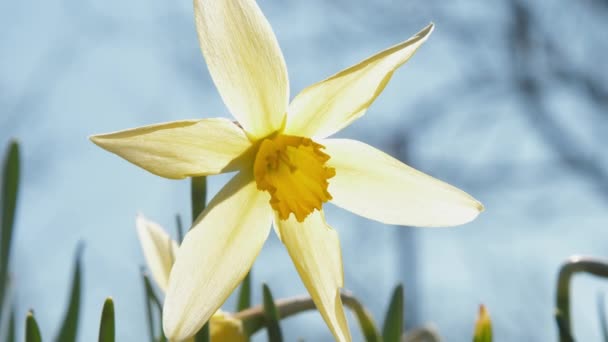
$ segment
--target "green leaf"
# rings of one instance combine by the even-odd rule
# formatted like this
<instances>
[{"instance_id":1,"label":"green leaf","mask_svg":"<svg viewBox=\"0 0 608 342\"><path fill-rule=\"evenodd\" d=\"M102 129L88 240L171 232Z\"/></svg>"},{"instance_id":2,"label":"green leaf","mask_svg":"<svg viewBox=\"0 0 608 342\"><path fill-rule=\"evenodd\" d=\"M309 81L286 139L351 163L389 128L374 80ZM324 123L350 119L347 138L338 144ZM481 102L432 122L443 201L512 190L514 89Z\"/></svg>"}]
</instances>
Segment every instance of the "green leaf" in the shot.
<instances>
[{"instance_id":1,"label":"green leaf","mask_svg":"<svg viewBox=\"0 0 608 342\"><path fill-rule=\"evenodd\" d=\"M181 245L184 236L183 231L183 226L181 216L182 215L176 214L176 219L177 237L177 243Z\"/></svg>"},{"instance_id":2,"label":"green leaf","mask_svg":"<svg viewBox=\"0 0 608 342\"><path fill-rule=\"evenodd\" d=\"M102 312L99 331L99 342L115 342L115 317L113 300L109 296L105 301Z\"/></svg>"},{"instance_id":3,"label":"green leaf","mask_svg":"<svg viewBox=\"0 0 608 342\"><path fill-rule=\"evenodd\" d=\"M207 184L205 175L200 177L191 177L191 196L192 218L193 223L198 216L202 213L205 208L206 204L206 200ZM209 323L207 322L195 336L195 342L210 342L209 331Z\"/></svg>"},{"instance_id":4,"label":"green leaf","mask_svg":"<svg viewBox=\"0 0 608 342\"><path fill-rule=\"evenodd\" d=\"M480 305L478 318L475 327L473 342L492 342L492 329L491 320L487 310L484 305Z\"/></svg>"},{"instance_id":5,"label":"green leaf","mask_svg":"<svg viewBox=\"0 0 608 342\"><path fill-rule=\"evenodd\" d=\"M26 322L25 338L25 342L40 342L42 341L40 331L32 310L30 310L27 315Z\"/></svg>"},{"instance_id":6,"label":"green leaf","mask_svg":"<svg viewBox=\"0 0 608 342\"><path fill-rule=\"evenodd\" d=\"M82 265L81 266L82 253L85 245L81 242L77 248L74 269L70 299L60 332L56 340L63 342L72 342L76 341L77 332L81 297L81 287L82 277L81 273Z\"/></svg>"},{"instance_id":7,"label":"green leaf","mask_svg":"<svg viewBox=\"0 0 608 342\"><path fill-rule=\"evenodd\" d=\"M597 303L598 317L601 329L603 341L608 342L608 323L606 315L605 306L605 295L604 293L600 293L597 298Z\"/></svg>"},{"instance_id":8,"label":"green leaf","mask_svg":"<svg viewBox=\"0 0 608 342\"><path fill-rule=\"evenodd\" d=\"M2 170L2 175L0 191L0 254L0 323L2 320L1 315L3 311L5 298L4 298L8 284L8 272L9 266L10 250L14 227L14 221L16 210L20 172L20 159L19 146L16 140L12 140L9 145L5 157Z\"/></svg>"},{"instance_id":9,"label":"green leaf","mask_svg":"<svg viewBox=\"0 0 608 342\"><path fill-rule=\"evenodd\" d=\"M240 288L237 305L237 312L249 308L251 305L251 269L242 282Z\"/></svg>"},{"instance_id":10,"label":"green leaf","mask_svg":"<svg viewBox=\"0 0 608 342\"><path fill-rule=\"evenodd\" d=\"M159 317L159 322L162 315L162 305L159 299L156 295L149 277L147 273L142 269L142 277L144 282L144 286L146 295L146 302L147 316L149 327L149 331L151 340L156 340L156 336L155 332L156 330L155 317ZM162 342L167 340L162 329L162 324L159 323L159 340ZM154 314L154 307L156 309L157 315Z\"/></svg>"},{"instance_id":11,"label":"green leaf","mask_svg":"<svg viewBox=\"0 0 608 342\"><path fill-rule=\"evenodd\" d=\"M16 340L16 328L15 311L13 307L10 314L10 315L8 331L7 336L7 342L15 342Z\"/></svg>"},{"instance_id":12,"label":"green leaf","mask_svg":"<svg viewBox=\"0 0 608 342\"><path fill-rule=\"evenodd\" d=\"M395 288L385 318L383 328L383 340L386 342L399 342L403 333L404 315L404 294L403 285L400 284Z\"/></svg>"},{"instance_id":13,"label":"green leaf","mask_svg":"<svg viewBox=\"0 0 608 342\"><path fill-rule=\"evenodd\" d=\"M195 336L195 342L209 342L210 340L209 324L207 322Z\"/></svg>"},{"instance_id":14,"label":"green leaf","mask_svg":"<svg viewBox=\"0 0 608 342\"><path fill-rule=\"evenodd\" d=\"M199 215L204 209L206 205L206 190L207 186L206 177L203 176L199 177L191 177L191 187L192 221L194 222Z\"/></svg>"},{"instance_id":15,"label":"green leaf","mask_svg":"<svg viewBox=\"0 0 608 342\"><path fill-rule=\"evenodd\" d=\"M266 284L263 284L263 300L264 312L268 337L268 342L283 342L282 334L279 323L280 318L279 316L279 312L275 305L272 295L269 288Z\"/></svg>"}]
</instances>

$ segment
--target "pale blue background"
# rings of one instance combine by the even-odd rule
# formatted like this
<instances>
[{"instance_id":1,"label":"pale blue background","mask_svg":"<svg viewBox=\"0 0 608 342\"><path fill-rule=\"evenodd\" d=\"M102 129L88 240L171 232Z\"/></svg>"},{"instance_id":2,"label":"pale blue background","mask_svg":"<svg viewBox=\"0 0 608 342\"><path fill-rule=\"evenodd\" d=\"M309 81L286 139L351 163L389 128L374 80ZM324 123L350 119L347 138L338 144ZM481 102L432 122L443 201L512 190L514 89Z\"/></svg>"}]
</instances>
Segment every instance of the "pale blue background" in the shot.
<instances>
[{"instance_id":1,"label":"pale blue background","mask_svg":"<svg viewBox=\"0 0 608 342\"><path fill-rule=\"evenodd\" d=\"M455 229L419 229L387 226L359 218L328 205L328 219L341 235L347 287L355 292L381 322L393 285L405 281L408 326L432 323L447 341L469 341L478 304L486 303L494 320L496 341L550 341L556 338L553 316L554 284L559 264L572 253L608 256L608 94L608 76L605 65L608 4L602 0L529 2L521 1L395 1L259 0L279 39L290 73L292 94L382 49L408 38L432 20L438 25L434 34L407 65L400 69L368 114L339 135L369 142L426 172L459 186L481 200L488 208L475 222ZM85 241L83 318L79 333L80 341L95 341L101 307L105 296L115 297L118 341L139 341L147 332L139 267L144 263L133 225L137 211L173 230L176 212L189 219L189 183L158 178L100 149L86 139L91 134L174 120L228 115L210 79L198 47L190 1L140 0L118 1L67 0L63 1L0 1L0 143L16 136L22 142L24 171L12 260L16 304L20 319L33 307L46 340L55 336L65 306L75 248L79 240ZM254 283L268 282L277 298L305 292L281 243L272 236L255 265ZM574 281L574 330L580 341L596 341L600 337L595 305L596 293L607 290L606 282L582 276ZM318 314L312 313L288 320L284 328L290 339L329 340L330 335ZM210 190L213 195L229 177L211 177ZM353 318L350 330L358 331Z\"/></svg>"}]
</instances>

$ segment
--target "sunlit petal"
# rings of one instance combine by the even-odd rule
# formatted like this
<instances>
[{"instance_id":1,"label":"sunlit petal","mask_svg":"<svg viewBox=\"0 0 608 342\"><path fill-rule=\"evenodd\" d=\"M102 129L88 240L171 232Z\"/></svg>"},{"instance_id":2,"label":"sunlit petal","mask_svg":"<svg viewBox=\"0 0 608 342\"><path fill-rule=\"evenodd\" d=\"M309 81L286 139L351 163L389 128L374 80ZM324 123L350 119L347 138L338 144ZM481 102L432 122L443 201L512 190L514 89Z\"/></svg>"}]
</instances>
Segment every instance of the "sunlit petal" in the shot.
<instances>
[{"instance_id":1,"label":"sunlit petal","mask_svg":"<svg viewBox=\"0 0 608 342\"><path fill-rule=\"evenodd\" d=\"M281 220L275 217L275 224L278 223L282 239L304 284L309 292L318 309L337 341L350 341L351 337L345 317L339 290L343 287L343 270L340 245L337 233L325 221L322 212L315 211L302 222L298 222L292 214L288 220Z\"/></svg>"},{"instance_id":2,"label":"sunlit petal","mask_svg":"<svg viewBox=\"0 0 608 342\"><path fill-rule=\"evenodd\" d=\"M154 280L161 289L165 291L167 287L170 273L178 246L176 242L166 233L160 225L147 219L142 215L138 215L136 219L136 225L137 231L146 262Z\"/></svg>"},{"instance_id":3,"label":"sunlit petal","mask_svg":"<svg viewBox=\"0 0 608 342\"><path fill-rule=\"evenodd\" d=\"M229 1L207 0L194 0L195 18L201 48L211 75L225 104L247 131L254 137L262 137L280 128L283 122L289 97L289 83L284 59L275 36L270 25L254 0L233 0Z\"/></svg>"},{"instance_id":4,"label":"sunlit petal","mask_svg":"<svg viewBox=\"0 0 608 342\"><path fill-rule=\"evenodd\" d=\"M251 267L270 231L272 216L272 212L268 204L269 198L268 193L258 191L251 175L239 172L216 196L194 224L194 228L189 231L178 251L171 274L163 311L163 323L165 334L172 340L181 340L190 337L197 332L208 319L216 312L245 276Z\"/></svg>"},{"instance_id":5,"label":"sunlit petal","mask_svg":"<svg viewBox=\"0 0 608 342\"><path fill-rule=\"evenodd\" d=\"M336 176L330 179L329 191L333 197L332 203L367 218L389 224L431 227L460 225L473 220L483 209L481 203L462 191L406 165L377 149L358 141L343 139L324 139L322 143L331 157L327 164L336 169Z\"/></svg>"},{"instance_id":6,"label":"sunlit petal","mask_svg":"<svg viewBox=\"0 0 608 342\"><path fill-rule=\"evenodd\" d=\"M243 130L228 119L209 119L172 122L143 127L107 134L97 135L90 138L95 144L141 167L154 174L171 179L179 179L191 176L211 175L238 169L251 157L247 152L251 145Z\"/></svg>"},{"instance_id":7,"label":"sunlit petal","mask_svg":"<svg viewBox=\"0 0 608 342\"><path fill-rule=\"evenodd\" d=\"M395 70L406 62L426 40L433 30L433 24L431 24L406 41L381 52L325 80L304 89L291 103L288 110L289 115L285 132L289 134L322 138L326 137L342 129L364 114L367 109L383 90Z\"/></svg>"}]
</instances>

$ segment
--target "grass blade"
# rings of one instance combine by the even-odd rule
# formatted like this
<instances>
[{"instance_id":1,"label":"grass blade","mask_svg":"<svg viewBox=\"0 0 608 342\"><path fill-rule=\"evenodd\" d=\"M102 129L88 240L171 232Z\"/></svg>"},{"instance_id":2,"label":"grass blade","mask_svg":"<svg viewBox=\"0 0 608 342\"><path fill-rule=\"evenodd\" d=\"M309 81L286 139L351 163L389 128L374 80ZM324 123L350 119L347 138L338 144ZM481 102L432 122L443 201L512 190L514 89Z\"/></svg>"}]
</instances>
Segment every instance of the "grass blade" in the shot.
<instances>
[{"instance_id":1,"label":"grass blade","mask_svg":"<svg viewBox=\"0 0 608 342\"><path fill-rule=\"evenodd\" d=\"M15 313L14 308L11 310L9 322L8 331L6 338L7 338L7 342L15 342L16 340L16 326Z\"/></svg>"},{"instance_id":2,"label":"grass blade","mask_svg":"<svg viewBox=\"0 0 608 342\"><path fill-rule=\"evenodd\" d=\"M383 341L388 342L399 342L403 333L404 315L404 292L403 287L400 283L394 290L385 318L383 328Z\"/></svg>"},{"instance_id":3,"label":"grass blade","mask_svg":"<svg viewBox=\"0 0 608 342\"><path fill-rule=\"evenodd\" d=\"M41 342L41 336L39 328L37 323L34 317L33 311L30 310L27 315L26 322L25 338L25 342Z\"/></svg>"},{"instance_id":4,"label":"grass blade","mask_svg":"<svg viewBox=\"0 0 608 342\"><path fill-rule=\"evenodd\" d=\"M237 305L237 312L249 308L251 305L251 269L242 282L240 288Z\"/></svg>"},{"instance_id":5,"label":"grass blade","mask_svg":"<svg viewBox=\"0 0 608 342\"><path fill-rule=\"evenodd\" d=\"M99 332L99 342L115 342L115 319L114 306L112 298L107 298L104 304L101 317Z\"/></svg>"},{"instance_id":6,"label":"grass blade","mask_svg":"<svg viewBox=\"0 0 608 342\"><path fill-rule=\"evenodd\" d=\"M605 295L603 292L598 295L597 299L597 303L598 317L601 329L602 337L604 342L608 342L608 324L607 317L605 309Z\"/></svg>"},{"instance_id":7,"label":"grass blade","mask_svg":"<svg viewBox=\"0 0 608 342\"><path fill-rule=\"evenodd\" d=\"M177 241L180 246L182 242L183 241L184 233L182 221L181 216L180 214L176 214L176 223L177 237Z\"/></svg>"},{"instance_id":8,"label":"grass blade","mask_svg":"<svg viewBox=\"0 0 608 342\"><path fill-rule=\"evenodd\" d=\"M1 316L4 308L4 304L8 279L9 260L10 256L10 250L13 233L18 193L18 189L20 174L20 159L19 146L17 142L13 140L10 143L3 163L2 176L0 191L1 191L0 198L0 255L0 323L2 320Z\"/></svg>"},{"instance_id":9,"label":"grass blade","mask_svg":"<svg viewBox=\"0 0 608 342\"><path fill-rule=\"evenodd\" d=\"M206 177L203 176L199 177L191 177L191 196L192 218L193 223L198 216L202 213L206 205L206 198L207 186ZM207 322L195 336L195 342L210 342L209 329L209 323Z\"/></svg>"},{"instance_id":10,"label":"grass blade","mask_svg":"<svg viewBox=\"0 0 608 342\"><path fill-rule=\"evenodd\" d=\"M268 337L268 342L283 342L282 334L279 323L280 318L279 313L275 305L274 300L270 291L269 287L265 284L263 284L263 300L264 312Z\"/></svg>"},{"instance_id":11,"label":"grass blade","mask_svg":"<svg viewBox=\"0 0 608 342\"><path fill-rule=\"evenodd\" d=\"M148 320L150 337L151 341L157 341L155 332L156 330L155 317L159 317L159 321L162 321L162 305L160 300L156 295L149 277L147 273L142 269L142 278L143 278L146 296L145 301L146 301L147 317ZM166 341L166 338L162 329L162 323L159 323L159 334L160 338L158 340L161 342ZM154 308L156 309L157 315L154 314Z\"/></svg>"},{"instance_id":12,"label":"grass blade","mask_svg":"<svg viewBox=\"0 0 608 342\"><path fill-rule=\"evenodd\" d=\"M207 186L206 177L203 176L199 177L191 177L191 196L192 218L193 223L198 216L204 209L206 205L206 198Z\"/></svg>"},{"instance_id":13,"label":"grass blade","mask_svg":"<svg viewBox=\"0 0 608 342\"><path fill-rule=\"evenodd\" d=\"M70 299L60 332L56 340L63 342L72 342L76 341L80 306L81 297L82 269L82 254L84 246L81 242L77 248L76 254Z\"/></svg>"}]
</instances>

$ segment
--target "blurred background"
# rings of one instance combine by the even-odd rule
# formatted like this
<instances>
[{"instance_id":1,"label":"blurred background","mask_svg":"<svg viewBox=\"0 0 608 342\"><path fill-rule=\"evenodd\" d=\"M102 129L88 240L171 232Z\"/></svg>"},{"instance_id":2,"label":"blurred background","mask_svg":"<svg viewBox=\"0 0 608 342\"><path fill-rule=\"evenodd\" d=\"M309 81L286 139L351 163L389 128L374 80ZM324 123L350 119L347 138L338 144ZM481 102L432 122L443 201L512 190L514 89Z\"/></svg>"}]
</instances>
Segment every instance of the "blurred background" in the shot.
<instances>
[{"instance_id":1,"label":"blurred background","mask_svg":"<svg viewBox=\"0 0 608 342\"><path fill-rule=\"evenodd\" d=\"M406 322L409 327L432 323L446 341L469 341L478 305L485 302L492 316L496 341L551 341L557 336L553 317L555 282L560 263L572 253L608 257L608 72L604 64L608 47L608 0L528 1L521 0L467 1L258 0L259 4L275 30L290 72L292 97L304 88L387 47L404 40L432 21L438 26L428 41L394 77L367 114L338 136L356 138L377 147L419 169L464 189L485 204L486 210L475 222L453 229L420 229L388 226L362 219L328 204L327 219L341 234L347 285L381 321L394 285L405 283ZM12 257L16 305L20 319L33 307L45 338L55 337L67 300L77 241L85 241L83 314L79 336L81 341L95 341L102 304L107 295L115 298L118 341L137 341L147 334L143 287L139 270L144 261L135 230L135 216L139 211L175 234L175 213L189 220L189 181L171 181L154 176L91 144L88 135L167 121L229 115L213 85L198 47L190 1L142 0L118 1L65 0L49 1L0 1L0 142L5 145L12 136L22 141L23 176ZM272 235L254 267L253 283L269 282L275 298L306 293L282 244ZM585 276L575 278L573 290L574 332L579 341L595 341L601 338L596 308L596 294L608 290L608 282ZM285 321L288 339L330 340L330 333L315 311ZM210 197L230 178L226 175L210 177ZM349 317L352 332L360 340L355 320ZM261 289L255 286L256 303L261 303ZM234 301L227 302L225 310L233 310Z\"/></svg>"}]
</instances>

